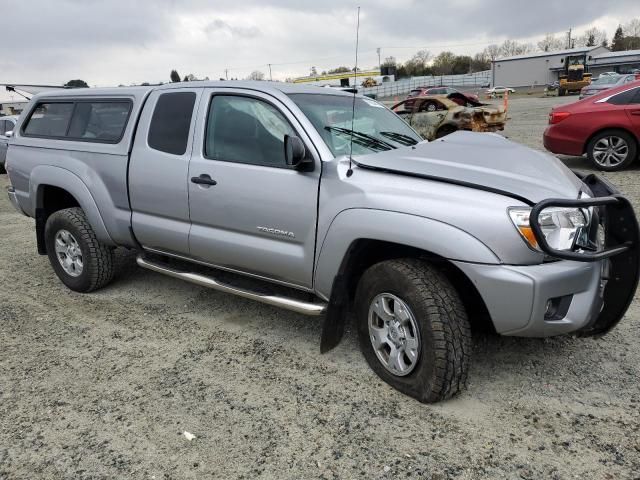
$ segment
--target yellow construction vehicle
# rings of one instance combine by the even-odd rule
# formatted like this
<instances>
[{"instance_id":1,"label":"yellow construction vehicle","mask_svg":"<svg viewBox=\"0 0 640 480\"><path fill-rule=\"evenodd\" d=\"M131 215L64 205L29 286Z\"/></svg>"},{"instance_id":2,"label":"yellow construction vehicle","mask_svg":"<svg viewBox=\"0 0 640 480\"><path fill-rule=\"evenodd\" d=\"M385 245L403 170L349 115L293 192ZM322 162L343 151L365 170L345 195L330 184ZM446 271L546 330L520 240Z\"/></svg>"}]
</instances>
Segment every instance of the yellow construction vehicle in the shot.
<instances>
[{"instance_id":1,"label":"yellow construction vehicle","mask_svg":"<svg viewBox=\"0 0 640 480\"><path fill-rule=\"evenodd\" d=\"M579 93L581 89L591 84L592 74L587 72L586 55L577 55L573 56L567 56L564 61L564 73L559 76L558 96L563 96L569 93Z\"/></svg>"}]
</instances>

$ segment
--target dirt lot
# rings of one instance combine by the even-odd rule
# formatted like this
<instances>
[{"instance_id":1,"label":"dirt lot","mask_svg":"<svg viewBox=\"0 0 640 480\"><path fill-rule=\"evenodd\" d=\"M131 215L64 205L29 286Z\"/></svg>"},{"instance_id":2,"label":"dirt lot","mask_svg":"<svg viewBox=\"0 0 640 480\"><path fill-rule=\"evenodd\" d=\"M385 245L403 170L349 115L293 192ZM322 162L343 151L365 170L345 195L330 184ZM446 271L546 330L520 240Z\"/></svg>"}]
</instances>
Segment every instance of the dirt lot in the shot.
<instances>
[{"instance_id":1,"label":"dirt lot","mask_svg":"<svg viewBox=\"0 0 640 480\"><path fill-rule=\"evenodd\" d=\"M377 379L364 362L351 329L337 350L319 355L320 321L200 288L136 268L131 255L120 255L121 271L115 283L92 295L70 293L55 277L46 257L36 255L32 221L14 212L4 195L0 199L0 479L67 478L217 478L340 479L344 478L509 479L640 479L640 310L636 301L619 327L604 339L521 339L476 335L469 389L456 399L439 405L424 405L404 396ZM505 134L515 140L539 149L548 111L560 99L520 98L511 101L511 119ZM640 207L639 169L608 175ZM582 159L566 159L571 166L588 166ZM182 433L191 432L196 438L189 442Z\"/></svg>"}]
</instances>

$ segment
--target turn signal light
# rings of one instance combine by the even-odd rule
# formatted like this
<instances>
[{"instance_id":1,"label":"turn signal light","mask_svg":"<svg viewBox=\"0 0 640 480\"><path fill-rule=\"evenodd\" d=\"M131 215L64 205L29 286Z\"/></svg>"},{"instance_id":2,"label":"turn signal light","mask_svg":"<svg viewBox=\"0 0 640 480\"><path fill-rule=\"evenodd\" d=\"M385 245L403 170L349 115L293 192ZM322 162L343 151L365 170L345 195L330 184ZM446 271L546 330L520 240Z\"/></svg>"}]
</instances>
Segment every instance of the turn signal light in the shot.
<instances>
[{"instance_id":1,"label":"turn signal light","mask_svg":"<svg viewBox=\"0 0 640 480\"><path fill-rule=\"evenodd\" d=\"M549 115L549 124L556 124L567 118L572 114L568 112L554 112L552 111Z\"/></svg>"}]
</instances>

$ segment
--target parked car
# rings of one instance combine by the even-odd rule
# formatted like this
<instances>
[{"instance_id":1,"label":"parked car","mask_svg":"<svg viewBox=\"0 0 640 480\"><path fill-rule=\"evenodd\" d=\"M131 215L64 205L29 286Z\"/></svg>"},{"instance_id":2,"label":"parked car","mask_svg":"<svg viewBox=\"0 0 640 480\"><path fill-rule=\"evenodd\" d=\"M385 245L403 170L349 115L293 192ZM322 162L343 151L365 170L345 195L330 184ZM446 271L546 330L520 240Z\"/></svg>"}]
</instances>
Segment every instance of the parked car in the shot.
<instances>
[{"instance_id":1,"label":"parked car","mask_svg":"<svg viewBox=\"0 0 640 480\"><path fill-rule=\"evenodd\" d=\"M579 98L582 99L586 97L591 96L606 90L635 81L637 77L633 74L619 75L602 76L581 90Z\"/></svg>"},{"instance_id":2,"label":"parked car","mask_svg":"<svg viewBox=\"0 0 640 480\"><path fill-rule=\"evenodd\" d=\"M414 98L428 96L443 96L452 100L462 106L477 106L482 105L477 95L471 93L461 92L458 90L450 87L443 86L439 87L421 87L410 91L407 97L407 108L411 108Z\"/></svg>"},{"instance_id":3,"label":"parked car","mask_svg":"<svg viewBox=\"0 0 640 480\"><path fill-rule=\"evenodd\" d=\"M13 131L18 118L17 116L2 116L0 119L0 174L6 172L4 167L9 138Z\"/></svg>"},{"instance_id":4,"label":"parked car","mask_svg":"<svg viewBox=\"0 0 640 480\"><path fill-rule=\"evenodd\" d=\"M499 86L494 86L486 91L486 94L491 96L494 97L499 95L503 95L508 92L509 93L515 93L515 89L509 87Z\"/></svg>"},{"instance_id":5,"label":"parked car","mask_svg":"<svg viewBox=\"0 0 640 480\"><path fill-rule=\"evenodd\" d=\"M554 107L549 116L549 125L544 133L544 146L553 153L577 156L586 155L596 168L606 171L621 170L630 165L637 157L640 138L640 81L635 81L589 97L574 103Z\"/></svg>"},{"instance_id":6,"label":"parked car","mask_svg":"<svg viewBox=\"0 0 640 480\"><path fill-rule=\"evenodd\" d=\"M52 91L36 95L21 116L8 149L9 199L18 211L34 218L38 253L47 255L60 282L75 292L91 292L108 284L114 277L114 248L120 246L138 251L137 262L144 269L307 315L325 315L320 349L325 352L339 343L350 311L354 311L360 344L367 362L385 382L425 403L450 398L464 387L471 354L470 325L488 320L499 334L542 337L572 332L587 336L604 334L620 321L634 295L638 278L638 226L630 203L599 176L577 176L554 157L513 143L499 135L458 132L434 142L425 142L406 122L372 99L330 89L271 82L183 82L158 86Z\"/></svg>"},{"instance_id":7,"label":"parked car","mask_svg":"<svg viewBox=\"0 0 640 480\"><path fill-rule=\"evenodd\" d=\"M493 132L503 130L506 122L506 112L503 106L486 105L479 107L464 107L445 97L437 96L423 96L409 100L405 100L391 107L392 111L399 115L417 131L425 140L434 140L459 130L482 132Z\"/></svg>"}]
</instances>

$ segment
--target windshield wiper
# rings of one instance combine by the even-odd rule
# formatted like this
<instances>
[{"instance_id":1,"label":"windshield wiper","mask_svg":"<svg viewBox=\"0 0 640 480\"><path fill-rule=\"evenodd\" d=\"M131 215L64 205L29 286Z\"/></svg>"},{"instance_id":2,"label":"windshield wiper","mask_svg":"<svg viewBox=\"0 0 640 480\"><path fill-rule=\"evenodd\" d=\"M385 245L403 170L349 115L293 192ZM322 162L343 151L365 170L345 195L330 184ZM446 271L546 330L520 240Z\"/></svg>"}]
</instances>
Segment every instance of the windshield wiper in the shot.
<instances>
[{"instance_id":1,"label":"windshield wiper","mask_svg":"<svg viewBox=\"0 0 640 480\"><path fill-rule=\"evenodd\" d=\"M384 151L398 148L393 145L368 134L361 132L339 127L325 126L325 130L336 132L348 136L353 135L353 140L356 144L379 151Z\"/></svg>"},{"instance_id":2,"label":"windshield wiper","mask_svg":"<svg viewBox=\"0 0 640 480\"><path fill-rule=\"evenodd\" d=\"M419 142L414 139L414 138L407 135L395 132L379 132L384 136L404 145L409 146L415 145Z\"/></svg>"}]
</instances>

